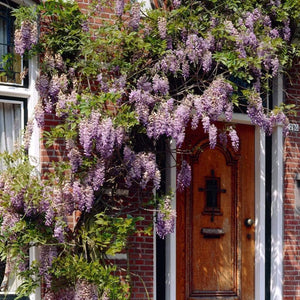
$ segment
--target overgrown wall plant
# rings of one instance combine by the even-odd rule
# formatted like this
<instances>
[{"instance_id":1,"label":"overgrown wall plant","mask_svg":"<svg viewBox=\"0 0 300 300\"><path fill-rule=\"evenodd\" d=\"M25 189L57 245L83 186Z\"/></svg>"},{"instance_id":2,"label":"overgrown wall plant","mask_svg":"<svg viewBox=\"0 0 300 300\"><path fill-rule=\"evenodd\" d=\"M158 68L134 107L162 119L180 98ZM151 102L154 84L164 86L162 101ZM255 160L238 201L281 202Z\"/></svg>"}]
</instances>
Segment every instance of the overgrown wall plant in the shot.
<instances>
[{"instance_id":1,"label":"overgrown wall plant","mask_svg":"<svg viewBox=\"0 0 300 300\"><path fill-rule=\"evenodd\" d=\"M146 11L139 3L125 4L123 0L114 2L115 17L96 27L89 20L100 16L108 1L90 3L90 13L83 15L75 2L48 0L34 7L22 7L15 11L17 29L15 37L15 50L22 55L39 55L40 73L36 85L40 98L35 110L35 120L28 123L24 147L14 153L1 155L7 167L1 174L0 189L1 240L0 247L2 260L8 257L13 270L24 280L19 289L20 295L28 295L42 279L45 286L45 299L130 299L130 270L118 270L118 266L109 263L106 257L126 250L128 236L137 232L136 223L142 219L128 213L129 196L124 200L116 191L133 188L138 198L139 191L155 189L163 196L140 199L141 209L155 209L156 232L162 239L174 229L175 213L171 208L171 194L163 195L160 189L162 173L157 160L161 145L172 139L179 150L184 140L187 126L197 129L200 125L208 135L211 149L218 143L226 145L228 140L236 151L239 146L238 134L232 122L233 111L246 112L253 123L271 134L273 126L282 125L286 134L288 122L284 106L269 110L265 105L272 78L285 72L299 52L292 40L300 12L300 2L296 0L267 0L263 1L245 0L167 1L164 8ZM49 147L57 138L65 142L67 156L63 162L54 162L51 171L38 174L26 154L34 121L43 129L46 114L54 114L62 121L50 131L44 131L43 140ZM177 176L177 189L182 190L189 186L191 179L191 166L181 156ZM40 246L41 260L28 264L28 249L33 246ZM81 216L73 231L69 228L65 217L75 212ZM220 132L214 124L221 119L225 127ZM40 33L37 37L37 20Z\"/></svg>"}]
</instances>

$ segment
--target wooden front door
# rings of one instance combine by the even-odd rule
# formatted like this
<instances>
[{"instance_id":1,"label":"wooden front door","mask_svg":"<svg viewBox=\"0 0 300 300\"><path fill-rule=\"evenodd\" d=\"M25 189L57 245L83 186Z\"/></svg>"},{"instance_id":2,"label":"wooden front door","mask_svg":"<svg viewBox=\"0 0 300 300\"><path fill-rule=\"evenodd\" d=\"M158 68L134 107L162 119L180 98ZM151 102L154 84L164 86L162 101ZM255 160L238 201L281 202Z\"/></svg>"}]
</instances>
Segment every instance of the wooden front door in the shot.
<instances>
[{"instance_id":1,"label":"wooden front door","mask_svg":"<svg viewBox=\"0 0 300 300\"><path fill-rule=\"evenodd\" d=\"M216 299L231 299L254 300L254 258L255 230L252 222L255 218L254 213L254 127L246 125L237 125L236 129L240 139L240 147L237 153L230 146L224 147L218 144L214 150L210 149L207 135L198 131L188 131L184 149L180 150L194 149L188 154L184 150L182 155L189 160L192 168L192 184L189 190L182 193L177 192L177 253L177 277L176 281L177 291L177 300Z\"/></svg>"}]
</instances>

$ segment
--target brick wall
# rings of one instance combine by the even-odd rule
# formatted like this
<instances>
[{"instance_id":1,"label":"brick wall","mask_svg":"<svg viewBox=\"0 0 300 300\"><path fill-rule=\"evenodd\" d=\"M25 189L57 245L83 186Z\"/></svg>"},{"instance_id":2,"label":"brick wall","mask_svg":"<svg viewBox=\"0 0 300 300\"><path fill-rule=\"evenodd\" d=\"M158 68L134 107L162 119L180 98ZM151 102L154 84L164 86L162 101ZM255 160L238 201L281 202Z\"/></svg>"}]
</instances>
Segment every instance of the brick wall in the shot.
<instances>
[{"instance_id":1,"label":"brick wall","mask_svg":"<svg viewBox=\"0 0 300 300\"><path fill-rule=\"evenodd\" d=\"M285 169L284 180L284 263L284 300L300 300L300 214L298 215L295 210L296 206L295 191L296 186L295 181L296 174L300 172L300 132L291 131L288 137L285 141L284 156ZM300 124L300 61L296 62L293 67L289 75L292 82L287 84L287 102L295 104L297 112L296 116L290 117L290 123Z\"/></svg>"}]
</instances>

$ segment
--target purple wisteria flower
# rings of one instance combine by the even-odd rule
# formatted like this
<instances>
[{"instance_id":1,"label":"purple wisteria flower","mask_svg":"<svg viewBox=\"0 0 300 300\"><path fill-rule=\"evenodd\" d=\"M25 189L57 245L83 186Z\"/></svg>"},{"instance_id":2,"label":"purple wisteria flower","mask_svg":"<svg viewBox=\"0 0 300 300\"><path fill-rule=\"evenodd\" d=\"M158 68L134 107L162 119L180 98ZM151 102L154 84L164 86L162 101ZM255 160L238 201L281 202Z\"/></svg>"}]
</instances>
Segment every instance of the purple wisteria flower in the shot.
<instances>
[{"instance_id":1,"label":"purple wisteria flower","mask_svg":"<svg viewBox=\"0 0 300 300\"><path fill-rule=\"evenodd\" d=\"M173 118L171 123L169 125L170 127L169 130L171 133L168 135L172 137L176 140L176 144L178 147L184 142L185 134L185 128L189 122L192 108L192 104L188 101L187 97L176 109L173 114Z\"/></svg>"},{"instance_id":2,"label":"purple wisteria flower","mask_svg":"<svg viewBox=\"0 0 300 300\"><path fill-rule=\"evenodd\" d=\"M17 192L11 192L10 198L11 204L14 209L20 213L21 213L24 207L24 195L26 191L26 190L24 187L21 191Z\"/></svg>"},{"instance_id":3,"label":"purple wisteria flower","mask_svg":"<svg viewBox=\"0 0 300 300\"><path fill-rule=\"evenodd\" d=\"M88 32L89 30L89 26L87 21L85 21L87 20L83 21L81 25L83 32Z\"/></svg>"},{"instance_id":4,"label":"purple wisteria flower","mask_svg":"<svg viewBox=\"0 0 300 300\"><path fill-rule=\"evenodd\" d=\"M211 124L209 128L209 138L210 148L213 149L214 149L217 143L217 129L215 125L213 124Z\"/></svg>"},{"instance_id":5,"label":"purple wisteria flower","mask_svg":"<svg viewBox=\"0 0 300 300\"><path fill-rule=\"evenodd\" d=\"M159 34L161 38L162 39L166 39L167 35L167 21L165 17L162 17L158 18L158 28Z\"/></svg>"},{"instance_id":6,"label":"purple wisteria flower","mask_svg":"<svg viewBox=\"0 0 300 300\"><path fill-rule=\"evenodd\" d=\"M137 86L138 90L142 90L146 92L151 92L152 90L152 85L150 81L149 82L146 76L143 76L139 78L137 82Z\"/></svg>"},{"instance_id":7,"label":"purple wisteria flower","mask_svg":"<svg viewBox=\"0 0 300 300\"><path fill-rule=\"evenodd\" d=\"M158 210L156 218L156 232L159 237L163 239L164 239L166 235L174 232L175 224L176 212L171 207L171 198L170 196L166 196L163 200L163 202L159 203Z\"/></svg>"},{"instance_id":8,"label":"purple wisteria flower","mask_svg":"<svg viewBox=\"0 0 300 300\"><path fill-rule=\"evenodd\" d=\"M190 186L192 174L191 173L191 167L187 162L186 160L183 160L181 166L181 168L177 176L177 187L179 191L183 191L186 188Z\"/></svg>"},{"instance_id":9,"label":"purple wisteria flower","mask_svg":"<svg viewBox=\"0 0 300 300\"><path fill-rule=\"evenodd\" d=\"M210 126L210 118L208 116L204 116L202 119L202 125L205 133L209 132Z\"/></svg>"},{"instance_id":10,"label":"purple wisteria flower","mask_svg":"<svg viewBox=\"0 0 300 300\"><path fill-rule=\"evenodd\" d=\"M54 59L55 57L55 65L58 70L63 71L64 71L65 67L65 64L61 55L62 54L56 53Z\"/></svg>"},{"instance_id":11,"label":"purple wisteria flower","mask_svg":"<svg viewBox=\"0 0 300 300\"><path fill-rule=\"evenodd\" d=\"M239 138L237 134L236 130L231 127L230 126L229 132L229 136L231 140L232 146L235 151L238 151L239 147Z\"/></svg>"},{"instance_id":12,"label":"purple wisteria flower","mask_svg":"<svg viewBox=\"0 0 300 300\"><path fill-rule=\"evenodd\" d=\"M169 91L169 82L167 78L165 77L160 77L160 76L156 74L153 78L153 88L154 92L159 93L163 95L166 95Z\"/></svg>"},{"instance_id":13,"label":"purple wisteria flower","mask_svg":"<svg viewBox=\"0 0 300 300\"><path fill-rule=\"evenodd\" d=\"M75 288L75 293L74 300L81 300L85 299L94 300L98 300L98 293L97 286L83 279L79 279L81 280L77 280Z\"/></svg>"},{"instance_id":14,"label":"purple wisteria flower","mask_svg":"<svg viewBox=\"0 0 300 300\"><path fill-rule=\"evenodd\" d=\"M135 154L127 145L124 149L124 162L127 170L127 174L125 180L127 186L130 187L133 181L139 184L144 190L150 182L153 182L154 188L158 190L160 186L161 174L156 163L156 159L154 153L148 153L142 152Z\"/></svg>"},{"instance_id":15,"label":"purple wisteria flower","mask_svg":"<svg viewBox=\"0 0 300 300\"><path fill-rule=\"evenodd\" d=\"M151 107L153 106L156 101L156 99L148 92L141 90L132 90L129 96L129 101L130 103L134 103L136 112L138 117L138 120L145 124L147 124L149 116L150 108Z\"/></svg>"},{"instance_id":16,"label":"purple wisteria flower","mask_svg":"<svg viewBox=\"0 0 300 300\"><path fill-rule=\"evenodd\" d=\"M3 217L1 227L1 234L2 234L9 229L14 227L20 220L21 219L21 215L20 215L14 211L10 210L6 210L6 212L1 216Z\"/></svg>"},{"instance_id":17,"label":"purple wisteria flower","mask_svg":"<svg viewBox=\"0 0 300 300\"><path fill-rule=\"evenodd\" d=\"M48 93L52 100L57 100L57 97L59 93L61 86L61 81L58 75L54 75L51 80L49 84L49 88Z\"/></svg>"},{"instance_id":18,"label":"purple wisteria flower","mask_svg":"<svg viewBox=\"0 0 300 300\"><path fill-rule=\"evenodd\" d=\"M82 163L82 157L80 152L77 147L75 147L71 149L67 155L68 159L69 158L71 166L71 169L73 173L77 172Z\"/></svg>"},{"instance_id":19,"label":"purple wisteria flower","mask_svg":"<svg viewBox=\"0 0 300 300\"><path fill-rule=\"evenodd\" d=\"M95 139L97 135L97 127L98 129L100 123L101 115L99 112L93 111L90 116L90 118L86 118L81 121L79 125L79 140L82 147L83 147L84 153L87 156L91 156L93 144L93 139Z\"/></svg>"},{"instance_id":20,"label":"purple wisteria flower","mask_svg":"<svg viewBox=\"0 0 300 300\"><path fill-rule=\"evenodd\" d=\"M80 182L78 181L74 181L72 185L72 192L74 200L74 201L77 207L75 207L81 211L84 211L85 207L85 203L84 194L83 188Z\"/></svg>"},{"instance_id":21,"label":"purple wisteria flower","mask_svg":"<svg viewBox=\"0 0 300 300\"><path fill-rule=\"evenodd\" d=\"M52 277L49 273L49 269L50 269L53 263L53 260L57 257L58 251L57 253L57 249L55 246L43 245L40 250L40 263L39 272L41 276L43 276L46 287L46 288L50 288L51 287Z\"/></svg>"},{"instance_id":22,"label":"purple wisteria flower","mask_svg":"<svg viewBox=\"0 0 300 300\"><path fill-rule=\"evenodd\" d=\"M96 133L95 137L94 138L96 142L96 149L101 155L104 159L106 159L110 157L113 153L116 140L116 132L113 126L112 120L111 118L107 118L107 119L102 120L98 126Z\"/></svg>"},{"instance_id":23,"label":"purple wisteria flower","mask_svg":"<svg viewBox=\"0 0 300 300\"><path fill-rule=\"evenodd\" d=\"M43 99L47 98L49 93L49 79L46 75L42 74L43 75L40 75L36 81L35 87L39 93L40 97Z\"/></svg>"},{"instance_id":24,"label":"purple wisteria flower","mask_svg":"<svg viewBox=\"0 0 300 300\"><path fill-rule=\"evenodd\" d=\"M149 118L147 125L147 135L151 138L157 139L164 135L174 138L176 141L177 146L179 146L183 143L185 136L185 127L189 121L192 107L191 103L186 99L175 109L174 106L174 99L170 99L160 105L160 109L152 112Z\"/></svg>"},{"instance_id":25,"label":"purple wisteria flower","mask_svg":"<svg viewBox=\"0 0 300 300\"><path fill-rule=\"evenodd\" d=\"M181 0L173 0L173 5L175 9L179 7L181 4Z\"/></svg>"},{"instance_id":26,"label":"purple wisteria flower","mask_svg":"<svg viewBox=\"0 0 300 300\"><path fill-rule=\"evenodd\" d=\"M64 287L57 290L55 292L51 290L50 289L46 290L43 300L73 300L75 296L75 289L72 287Z\"/></svg>"},{"instance_id":27,"label":"purple wisteria flower","mask_svg":"<svg viewBox=\"0 0 300 300\"><path fill-rule=\"evenodd\" d=\"M212 62L212 53L208 50L203 54L202 61L202 68L204 72L209 72L211 68Z\"/></svg>"},{"instance_id":28,"label":"purple wisteria flower","mask_svg":"<svg viewBox=\"0 0 300 300\"><path fill-rule=\"evenodd\" d=\"M225 81L222 77L219 77L214 80L201 96L193 96L194 105L198 118L205 118L203 126L207 132L209 121L208 123L207 117L213 121L217 120L224 112L228 118L233 110L233 105L230 101L230 97L233 91L233 88L231 84Z\"/></svg>"},{"instance_id":29,"label":"purple wisteria flower","mask_svg":"<svg viewBox=\"0 0 300 300\"><path fill-rule=\"evenodd\" d=\"M103 185L105 178L105 162L102 160L95 165L95 167L88 172L88 181L89 183L92 187L94 191L97 191Z\"/></svg>"},{"instance_id":30,"label":"purple wisteria flower","mask_svg":"<svg viewBox=\"0 0 300 300\"><path fill-rule=\"evenodd\" d=\"M140 3L136 2L132 4L131 11L131 18L129 23L130 27L134 30L137 30L139 26L140 22Z\"/></svg>"},{"instance_id":31,"label":"purple wisteria flower","mask_svg":"<svg viewBox=\"0 0 300 300\"><path fill-rule=\"evenodd\" d=\"M121 16L122 16L124 9L124 0L117 0L115 5L115 9L116 15L120 17Z\"/></svg>"},{"instance_id":32,"label":"purple wisteria flower","mask_svg":"<svg viewBox=\"0 0 300 300\"><path fill-rule=\"evenodd\" d=\"M21 28L16 30L15 33L14 44L15 42L15 51L22 56L26 50L30 50L37 42L37 24L29 21L30 20L26 20L21 23Z\"/></svg>"},{"instance_id":33,"label":"purple wisteria flower","mask_svg":"<svg viewBox=\"0 0 300 300\"><path fill-rule=\"evenodd\" d=\"M221 134L220 132L218 136L220 141L220 143L224 146L222 147L226 147L228 142L227 135L227 133L225 132L221 132Z\"/></svg>"},{"instance_id":34,"label":"purple wisteria flower","mask_svg":"<svg viewBox=\"0 0 300 300\"><path fill-rule=\"evenodd\" d=\"M53 236L57 239L59 243L63 243L65 241L64 232L64 227L62 223L60 222L56 222L55 225L54 232Z\"/></svg>"},{"instance_id":35,"label":"purple wisteria flower","mask_svg":"<svg viewBox=\"0 0 300 300\"><path fill-rule=\"evenodd\" d=\"M24 147L27 151L29 149L30 143L34 128L34 124L33 119L30 119L27 123L26 130L24 136Z\"/></svg>"},{"instance_id":36,"label":"purple wisteria flower","mask_svg":"<svg viewBox=\"0 0 300 300\"><path fill-rule=\"evenodd\" d=\"M209 40L205 40L201 37L200 37L195 34L192 34L188 35L186 43L185 52L187 56L191 63L197 63L202 61L203 59L203 55L206 51L210 49L210 42Z\"/></svg>"},{"instance_id":37,"label":"purple wisteria flower","mask_svg":"<svg viewBox=\"0 0 300 300\"><path fill-rule=\"evenodd\" d=\"M284 22L284 26L282 31L283 35L283 39L286 41L289 41L291 37L290 19L286 19Z\"/></svg>"}]
</instances>

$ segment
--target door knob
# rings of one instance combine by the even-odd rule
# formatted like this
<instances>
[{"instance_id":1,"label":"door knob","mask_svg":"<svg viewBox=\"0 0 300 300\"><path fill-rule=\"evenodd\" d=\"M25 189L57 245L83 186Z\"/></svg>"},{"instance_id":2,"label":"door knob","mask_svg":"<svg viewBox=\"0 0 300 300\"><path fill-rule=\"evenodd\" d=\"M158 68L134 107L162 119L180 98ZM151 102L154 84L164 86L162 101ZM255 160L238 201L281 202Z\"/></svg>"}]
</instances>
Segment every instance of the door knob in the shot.
<instances>
[{"instance_id":1,"label":"door knob","mask_svg":"<svg viewBox=\"0 0 300 300\"><path fill-rule=\"evenodd\" d=\"M244 223L246 227L250 227L254 224L254 220L250 218L246 218L244 222Z\"/></svg>"}]
</instances>

